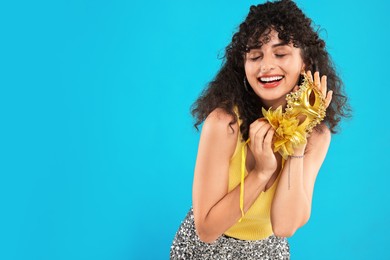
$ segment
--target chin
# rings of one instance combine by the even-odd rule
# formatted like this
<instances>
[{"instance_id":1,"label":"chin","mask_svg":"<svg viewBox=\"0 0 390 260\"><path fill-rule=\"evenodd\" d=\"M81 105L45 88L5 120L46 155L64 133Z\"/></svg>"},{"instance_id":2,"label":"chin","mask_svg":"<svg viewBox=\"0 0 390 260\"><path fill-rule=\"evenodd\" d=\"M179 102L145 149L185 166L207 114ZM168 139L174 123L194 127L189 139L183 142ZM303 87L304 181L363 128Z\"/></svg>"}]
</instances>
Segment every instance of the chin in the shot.
<instances>
[{"instance_id":1,"label":"chin","mask_svg":"<svg viewBox=\"0 0 390 260\"><path fill-rule=\"evenodd\" d=\"M283 106L287 103L285 97L286 97L284 94L283 96L271 97L270 96L266 97L260 97L260 98L262 102L265 106L274 108L275 109L281 105Z\"/></svg>"}]
</instances>

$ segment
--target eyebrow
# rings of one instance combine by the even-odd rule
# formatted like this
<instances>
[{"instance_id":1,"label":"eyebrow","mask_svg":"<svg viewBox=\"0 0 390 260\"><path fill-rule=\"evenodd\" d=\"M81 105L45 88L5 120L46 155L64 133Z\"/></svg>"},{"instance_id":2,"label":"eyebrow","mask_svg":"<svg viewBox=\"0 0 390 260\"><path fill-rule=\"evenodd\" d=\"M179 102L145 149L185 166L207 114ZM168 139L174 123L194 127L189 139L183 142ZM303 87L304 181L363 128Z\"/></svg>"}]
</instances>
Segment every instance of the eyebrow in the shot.
<instances>
[{"instance_id":1,"label":"eyebrow","mask_svg":"<svg viewBox=\"0 0 390 260\"><path fill-rule=\"evenodd\" d=\"M281 47L281 46L285 46L289 47L287 43L283 42L278 43L274 44L270 47L274 48ZM251 48L250 51L254 50L257 51L255 50L259 50L262 48L260 47L256 48Z\"/></svg>"},{"instance_id":2,"label":"eyebrow","mask_svg":"<svg viewBox=\"0 0 390 260\"><path fill-rule=\"evenodd\" d=\"M275 48L281 46L288 46L288 44L284 42L280 42L282 43L279 43L272 45L272 48Z\"/></svg>"}]
</instances>

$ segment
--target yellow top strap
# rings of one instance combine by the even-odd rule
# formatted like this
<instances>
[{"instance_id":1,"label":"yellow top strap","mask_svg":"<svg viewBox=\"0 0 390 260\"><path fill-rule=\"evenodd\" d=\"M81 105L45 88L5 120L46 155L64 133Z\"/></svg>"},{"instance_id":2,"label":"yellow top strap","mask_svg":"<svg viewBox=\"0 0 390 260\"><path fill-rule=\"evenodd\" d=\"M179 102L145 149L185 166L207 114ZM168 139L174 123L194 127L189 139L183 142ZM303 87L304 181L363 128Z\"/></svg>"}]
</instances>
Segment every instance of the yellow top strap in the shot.
<instances>
[{"instance_id":1,"label":"yellow top strap","mask_svg":"<svg viewBox=\"0 0 390 260\"><path fill-rule=\"evenodd\" d=\"M240 207L242 216L241 217L239 220L239 222L241 222L243 217L244 217L244 187L245 169L246 158L245 151L245 146L250 142L250 138L248 138L248 139L242 147L241 154L242 158L241 159L241 172L240 191Z\"/></svg>"}]
</instances>

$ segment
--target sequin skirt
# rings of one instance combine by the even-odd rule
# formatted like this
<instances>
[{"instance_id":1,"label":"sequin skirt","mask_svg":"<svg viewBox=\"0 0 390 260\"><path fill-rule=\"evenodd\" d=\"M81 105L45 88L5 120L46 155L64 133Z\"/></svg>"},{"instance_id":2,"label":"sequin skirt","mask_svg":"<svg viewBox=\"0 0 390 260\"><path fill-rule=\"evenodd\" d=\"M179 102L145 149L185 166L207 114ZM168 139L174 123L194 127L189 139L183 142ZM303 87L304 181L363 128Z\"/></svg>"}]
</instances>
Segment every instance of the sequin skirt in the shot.
<instances>
[{"instance_id":1,"label":"sequin skirt","mask_svg":"<svg viewBox=\"0 0 390 260\"><path fill-rule=\"evenodd\" d=\"M170 260L183 259L199 259L203 260L210 259L216 259L221 260L230 259L234 260L239 259L252 260L265 259L269 260L290 259L290 247L286 237L278 237L273 234L265 239L259 240L242 240L222 235L217 240L212 243L205 243L200 240L195 231L195 226L194 222L193 209L191 208L177 231L170 249Z\"/></svg>"}]
</instances>

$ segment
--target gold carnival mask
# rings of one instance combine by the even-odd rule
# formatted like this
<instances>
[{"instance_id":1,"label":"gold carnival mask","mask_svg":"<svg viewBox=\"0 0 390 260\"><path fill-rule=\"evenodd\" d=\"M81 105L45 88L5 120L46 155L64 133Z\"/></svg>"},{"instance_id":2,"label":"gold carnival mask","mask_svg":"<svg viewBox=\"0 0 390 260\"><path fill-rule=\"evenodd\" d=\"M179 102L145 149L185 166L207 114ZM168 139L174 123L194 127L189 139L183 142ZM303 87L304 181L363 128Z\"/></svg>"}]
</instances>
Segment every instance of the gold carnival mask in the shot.
<instances>
[{"instance_id":1,"label":"gold carnival mask","mask_svg":"<svg viewBox=\"0 0 390 260\"><path fill-rule=\"evenodd\" d=\"M286 97L287 105L284 114L282 111L282 106L279 106L276 110L272 110L272 106L268 111L262 108L262 112L264 116L275 130L273 141L274 145L274 152L279 152L285 160L294 153L294 148L307 142L306 136L312 132L312 129L324 119L326 114L325 100L323 95L311 79L304 72L304 80L298 91L289 93Z\"/></svg>"}]
</instances>

